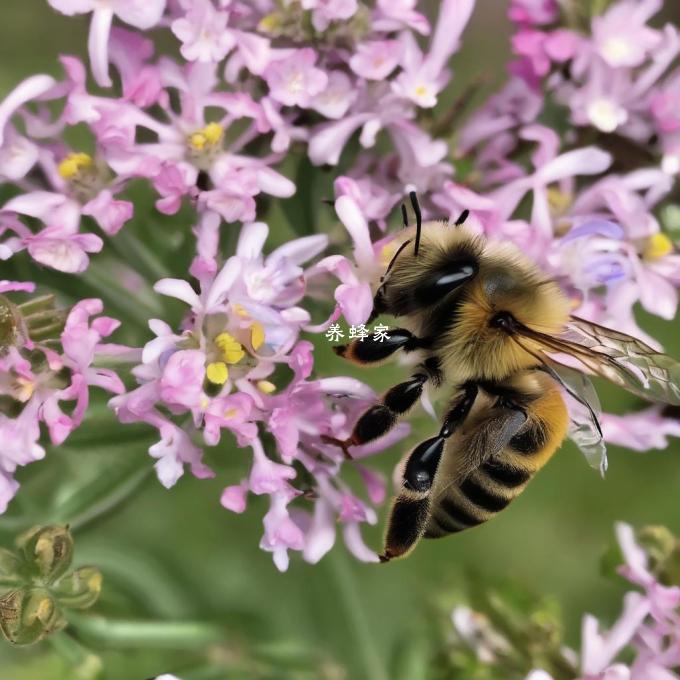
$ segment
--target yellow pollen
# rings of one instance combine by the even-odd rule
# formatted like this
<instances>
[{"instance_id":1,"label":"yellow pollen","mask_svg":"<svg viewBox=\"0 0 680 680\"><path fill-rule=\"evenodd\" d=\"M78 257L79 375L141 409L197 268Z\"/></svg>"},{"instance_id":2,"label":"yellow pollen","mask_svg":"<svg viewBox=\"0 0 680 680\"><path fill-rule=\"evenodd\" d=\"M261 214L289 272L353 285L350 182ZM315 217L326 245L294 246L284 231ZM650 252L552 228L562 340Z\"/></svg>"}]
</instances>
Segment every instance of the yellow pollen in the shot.
<instances>
[{"instance_id":1,"label":"yellow pollen","mask_svg":"<svg viewBox=\"0 0 680 680\"><path fill-rule=\"evenodd\" d=\"M93 164L93 158L86 153L71 153L58 165L58 174L64 179L68 180L72 179L79 174L82 169L91 167Z\"/></svg>"},{"instance_id":2,"label":"yellow pollen","mask_svg":"<svg viewBox=\"0 0 680 680\"><path fill-rule=\"evenodd\" d=\"M648 239L643 254L644 259L649 260L655 260L665 256L673 251L673 243L667 235L663 233L656 233Z\"/></svg>"},{"instance_id":3,"label":"yellow pollen","mask_svg":"<svg viewBox=\"0 0 680 680\"><path fill-rule=\"evenodd\" d=\"M188 141L190 146L197 151L202 151L207 147L213 147L219 144L223 135L223 127L217 123L213 122L208 124L207 126L189 135Z\"/></svg>"},{"instance_id":4,"label":"yellow pollen","mask_svg":"<svg viewBox=\"0 0 680 680\"><path fill-rule=\"evenodd\" d=\"M233 303L233 308L237 315L243 317L248 317L249 315L246 309L241 305L237 303L235 303L234 305Z\"/></svg>"},{"instance_id":5,"label":"yellow pollen","mask_svg":"<svg viewBox=\"0 0 680 680\"><path fill-rule=\"evenodd\" d=\"M271 13L271 14L264 16L260 21L258 25L259 30L266 33L270 33L277 29L281 24L280 18L277 13Z\"/></svg>"},{"instance_id":6,"label":"yellow pollen","mask_svg":"<svg viewBox=\"0 0 680 680\"><path fill-rule=\"evenodd\" d=\"M261 380L256 383L258 389L265 394L269 394L273 393L276 389L275 385L269 381L265 380Z\"/></svg>"},{"instance_id":7,"label":"yellow pollen","mask_svg":"<svg viewBox=\"0 0 680 680\"><path fill-rule=\"evenodd\" d=\"M27 379L22 377L18 377L16 381L17 390L16 396L20 402L26 402L30 399L34 392L35 388L35 384L31 381Z\"/></svg>"},{"instance_id":8,"label":"yellow pollen","mask_svg":"<svg viewBox=\"0 0 680 680\"><path fill-rule=\"evenodd\" d=\"M223 362L212 362L206 366L206 376L209 381L210 382L217 385L222 385L228 380L229 372L227 365Z\"/></svg>"},{"instance_id":9,"label":"yellow pollen","mask_svg":"<svg viewBox=\"0 0 680 680\"><path fill-rule=\"evenodd\" d=\"M425 96L427 93L427 88L425 85L421 84L422 85L418 85L415 89L415 92L416 96L421 97Z\"/></svg>"},{"instance_id":10,"label":"yellow pollen","mask_svg":"<svg viewBox=\"0 0 680 680\"><path fill-rule=\"evenodd\" d=\"M222 357L225 363L230 364L237 364L245 355L242 345L237 341L228 332L222 332L215 339L215 343L222 353Z\"/></svg>"},{"instance_id":11,"label":"yellow pollen","mask_svg":"<svg viewBox=\"0 0 680 680\"><path fill-rule=\"evenodd\" d=\"M549 207L553 215L563 215L571 205L572 201L572 197L569 193L561 191L553 186L547 189L547 195Z\"/></svg>"},{"instance_id":12,"label":"yellow pollen","mask_svg":"<svg viewBox=\"0 0 680 680\"><path fill-rule=\"evenodd\" d=\"M254 322L250 328L251 334L251 343L254 350L256 350L260 348L264 342L265 338L265 334L263 326L258 322Z\"/></svg>"},{"instance_id":13,"label":"yellow pollen","mask_svg":"<svg viewBox=\"0 0 680 680\"><path fill-rule=\"evenodd\" d=\"M238 409L234 408L230 408L224 411L224 418L230 419L231 418L235 418L238 414Z\"/></svg>"}]
</instances>

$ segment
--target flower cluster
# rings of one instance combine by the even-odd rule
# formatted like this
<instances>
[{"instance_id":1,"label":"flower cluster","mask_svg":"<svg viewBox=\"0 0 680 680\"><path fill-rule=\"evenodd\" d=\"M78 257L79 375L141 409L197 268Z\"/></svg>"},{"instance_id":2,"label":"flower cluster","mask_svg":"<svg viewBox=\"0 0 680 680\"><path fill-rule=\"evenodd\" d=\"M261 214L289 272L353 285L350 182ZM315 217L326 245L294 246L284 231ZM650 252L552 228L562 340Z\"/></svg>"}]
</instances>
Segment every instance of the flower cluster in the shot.
<instances>
[{"instance_id":1,"label":"flower cluster","mask_svg":"<svg viewBox=\"0 0 680 680\"><path fill-rule=\"evenodd\" d=\"M1 510L15 491L14 467L45 455L39 440L41 422L57 445L84 419L89 384L117 393L110 403L121 422L142 422L158 430L159 441L149 448L161 483L170 488L188 467L199 478L213 475L209 452L229 437L254 453L248 476L224 490L222 505L243 512L249 492L270 497L261 545L284 570L292 548L314 563L333 545L339 519L350 550L361 559L376 559L359 538L359 524L372 521L386 490L378 475L354 461L366 487L361 500L340 476L344 454L329 441L346 438L360 412L375 398L371 389L353 378L315 376L311 336L338 328L341 317L355 329L364 329L372 308L372 282L391 256L387 219L406 191L418 191L426 218L454 217L469 209L471 226L491 238L512 240L562 283L578 314L645 339L633 316L634 303L666 319L676 314L680 261L656 216L669 202L678 168L676 98L680 76L671 66L680 49L675 29L647 27L660 2L618 0L588 25L575 25L554 0L513 0L510 9L517 59L507 84L471 114L456 135L434 109L451 78L450 63L474 8L474 0L442 0L433 24L418 10L416 1L278 0L46 0L52 8L67 15L89 14L89 70L74 56L61 56L62 78L36 74L22 82L0 103L0 179L11 187L0 210L0 258L9 268L28 261L70 275L90 275L104 256L116 258L123 236L140 221L138 195L146 190L161 220L196 236L191 267L144 273L158 295L180 299L189 307L179 326L159 317L134 330L140 350L102 342L116 327L97 300L80 300L58 324L50 301L46 322L39 299L16 303L0 298L0 311L12 332L0 337L0 431L14 443L0 453L5 492L0 495ZM304 235L266 253L265 243L278 215L269 208L272 196L283 204L299 191L302 205L328 197L308 195L301 168L342 166L333 184L335 209L353 252L324 252L340 243L324 234ZM604 427L610 439L644 448L660 445L678 429L656 407L626 420L605 416ZM381 450L406 434L401 426L383 439L352 451L356 459ZM128 382L100 364L108 358L133 364ZM176 56L155 53L155 32L174 42ZM5 292L31 291L31 285L3 282ZM631 145L640 152L631 163L624 151ZM238 231L235 252L223 249ZM76 403L66 414L58 405L62 400ZM550 121L556 110L571 119Z\"/></svg>"},{"instance_id":2,"label":"flower cluster","mask_svg":"<svg viewBox=\"0 0 680 680\"><path fill-rule=\"evenodd\" d=\"M350 490L337 474L345 456L327 438L346 439L357 416L376 396L364 383L348 377L312 379L313 357L311 342L299 339L301 330L310 324L310 314L298 304L306 293L304 263L324 249L328 240L322 234L293 240L265 255L261 253L269 230L263 222L253 222L242 229L235 253L217 268L216 242L203 248L192 269L200 283L199 294L183 279L163 279L154 286L158 293L180 299L191 307L179 333L157 318L149 324L156 337L144 346L141 364L132 370L140 386L110 402L122 422L145 422L158 429L161 440L150 448L161 483L172 487L188 464L195 477L206 477L214 474L202 459L202 450L196 441L215 447L226 432L234 437L238 445L252 447L253 463L248 477L224 490L221 505L237 513L245 510L247 493L270 496L270 509L264 519L265 532L260 547L273 553L276 565L283 570L288 566L287 549L300 550L307 561L316 562L334 545L336 518L342 520L347 547L361 560L378 559L362 542L358 529L360 522L376 523L376 513ZM372 502L381 502L385 492L381 478L356 462ZM352 453L357 458L382 449L406 434L402 427L391 434ZM265 429L273 436L281 463L267 457L261 438ZM305 495L315 500L313 514L299 507L289 510L290 501ZM203 231L218 229L219 218L213 214L204 217ZM287 383L279 377L281 365L293 372ZM293 483L302 469L311 482Z\"/></svg>"},{"instance_id":3,"label":"flower cluster","mask_svg":"<svg viewBox=\"0 0 680 680\"><path fill-rule=\"evenodd\" d=\"M631 583L644 591L631 591L624 596L623 610L619 618L607 632L601 632L597 619L589 614L584 617L582 628L582 644L579 677L585 680L605 680L609 678L671 678L678 677L672 672L680 663L680 587L676 585L665 585L652 569L650 556L636 541L633 530L628 524L618 524L617 537L625 562L618 572ZM634 649L634 660L628 664L617 660L627 647ZM526 680L552 680L550 675L541 671L533 671Z\"/></svg>"},{"instance_id":4,"label":"flower cluster","mask_svg":"<svg viewBox=\"0 0 680 680\"><path fill-rule=\"evenodd\" d=\"M41 422L46 425L52 445L62 444L73 430L81 424L88 408L90 387L97 387L112 393L123 393L123 383L113 370L97 364L108 359L125 356L133 359L135 352L124 346L103 342L119 325L115 319L100 315L104 306L98 299L85 299L73 306L67 314L54 309L54 295L33 299L17 306L1 294L12 291L34 291L34 284L0 281L0 424L0 440L3 444L0 459L0 512L4 512L20 485L14 478L16 468L43 458L46 450L39 442Z\"/></svg>"},{"instance_id":5,"label":"flower cluster","mask_svg":"<svg viewBox=\"0 0 680 680\"><path fill-rule=\"evenodd\" d=\"M680 663L680 588L677 584L677 572L670 572L668 567L674 568L678 548L677 541L663 527L650 527L636 537L630 525L619 523L615 529L624 563L617 571L635 588L624 596L621 615L608 630L602 630L596 618L589 613L583 617L580 653L563 645L551 616L544 612L530 616L525 630L516 612L498 606L488 615L465 606L456 606L451 616L458 647L472 653L478 664L504 671L507 677L523 677L527 680L551 680L576 677L580 680L629 680L655 678L677 678L674 672ZM535 668L526 675L526 663ZM543 662L536 663L536 658L544 658ZM646 542L644 550L640 538ZM513 621L505 621L509 614ZM526 650L517 645L526 644Z\"/></svg>"}]
</instances>

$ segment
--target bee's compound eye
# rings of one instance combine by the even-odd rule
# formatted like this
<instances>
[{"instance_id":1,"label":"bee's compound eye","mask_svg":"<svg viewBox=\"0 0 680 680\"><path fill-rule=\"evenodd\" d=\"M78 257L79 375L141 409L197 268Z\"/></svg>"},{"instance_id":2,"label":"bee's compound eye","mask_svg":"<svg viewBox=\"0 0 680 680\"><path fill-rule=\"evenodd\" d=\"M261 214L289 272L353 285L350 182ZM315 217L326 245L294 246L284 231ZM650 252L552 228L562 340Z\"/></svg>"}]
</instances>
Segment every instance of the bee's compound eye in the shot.
<instances>
[{"instance_id":1,"label":"bee's compound eye","mask_svg":"<svg viewBox=\"0 0 680 680\"><path fill-rule=\"evenodd\" d=\"M416 447L409 457L404 473L404 484L409 489L418 492L426 492L431 488L438 465L443 451L444 441L444 437L434 437L423 442Z\"/></svg>"},{"instance_id":2,"label":"bee's compound eye","mask_svg":"<svg viewBox=\"0 0 680 680\"><path fill-rule=\"evenodd\" d=\"M512 314L503 310L494 315L489 322L490 327L498 328L507 332L511 332L517 328L518 323Z\"/></svg>"},{"instance_id":3,"label":"bee's compound eye","mask_svg":"<svg viewBox=\"0 0 680 680\"><path fill-rule=\"evenodd\" d=\"M422 304L427 306L438 302L446 296L472 279L477 273L478 268L477 263L471 260L448 262L444 267L437 271L427 280L419 284L414 292L415 299Z\"/></svg>"}]
</instances>

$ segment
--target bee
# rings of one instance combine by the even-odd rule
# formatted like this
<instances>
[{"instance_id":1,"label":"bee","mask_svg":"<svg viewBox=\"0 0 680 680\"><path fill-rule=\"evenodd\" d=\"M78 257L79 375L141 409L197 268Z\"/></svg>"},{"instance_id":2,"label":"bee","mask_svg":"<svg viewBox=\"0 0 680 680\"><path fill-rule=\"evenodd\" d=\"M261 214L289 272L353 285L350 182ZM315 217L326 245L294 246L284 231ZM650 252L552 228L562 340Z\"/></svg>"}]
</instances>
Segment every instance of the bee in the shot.
<instances>
[{"instance_id":1,"label":"bee","mask_svg":"<svg viewBox=\"0 0 680 680\"><path fill-rule=\"evenodd\" d=\"M558 285L510 243L486 240L463 225L467 212L454 224L431 222L423 224L416 196L410 193L417 224L409 228L403 206L404 223L396 251L380 280L375 282L372 320L385 313L400 321L382 342L371 336L334 348L338 356L360 365L378 365L398 352L413 353L418 361L412 377L390 389L358 419L348 440L333 440L350 457L349 447L366 443L386 434L418 402L426 385L453 388L438 434L406 453L397 467L398 490L391 505L381 561L406 556L422 538L439 538L487 522L516 498L570 434L594 465L606 470L606 453L598 419L599 402L587 374L599 375L637 395L676 405L680 404L680 363L632 337L570 315L571 303ZM580 370L569 366L575 359Z\"/></svg>"}]
</instances>

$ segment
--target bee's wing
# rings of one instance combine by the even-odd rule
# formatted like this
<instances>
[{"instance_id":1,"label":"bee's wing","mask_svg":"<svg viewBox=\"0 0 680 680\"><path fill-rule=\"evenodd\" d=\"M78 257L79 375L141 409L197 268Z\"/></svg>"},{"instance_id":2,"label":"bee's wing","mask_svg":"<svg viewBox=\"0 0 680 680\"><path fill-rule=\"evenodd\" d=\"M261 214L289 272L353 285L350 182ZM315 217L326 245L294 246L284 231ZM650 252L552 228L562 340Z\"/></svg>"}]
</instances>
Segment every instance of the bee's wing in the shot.
<instances>
[{"instance_id":1,"label":"bee's wing","mask_svg":"<svg viewBox=\"0 0 680 680\"><path fill-rule=\"evenodd\" d=\"M545 356L541 358L546 372L563 387L568 396L567 401L570 420L568 435L583 453L591 467L599 470L604 475L608 466L606 448L599 420L601 409L599 398L591 381L584 373L558 363Z\"/></svg>"},{"instance_id":2,"label":"bee's wing","mask_svg":"<svg viewBox=\"0 0 680 680\"><path fill-rule=\"evenodd\" d=\"M538 342L547 354L562 353L574 357L591 373L605 378L631 392L645 398L680 406L680 363L640 341L623 333L572 316L564 332L558 336L551 336L523 326L517 330L518 334Z\"/></svg>"}]
</instances>

